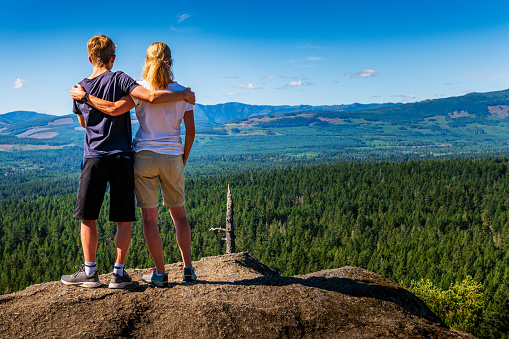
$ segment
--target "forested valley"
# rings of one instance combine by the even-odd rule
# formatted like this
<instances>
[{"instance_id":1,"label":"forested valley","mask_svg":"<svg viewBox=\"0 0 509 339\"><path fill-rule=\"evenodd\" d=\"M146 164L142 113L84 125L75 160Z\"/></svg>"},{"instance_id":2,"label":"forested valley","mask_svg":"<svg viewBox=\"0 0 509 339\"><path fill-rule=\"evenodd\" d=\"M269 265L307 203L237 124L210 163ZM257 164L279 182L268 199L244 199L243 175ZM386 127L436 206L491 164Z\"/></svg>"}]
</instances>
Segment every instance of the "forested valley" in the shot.
<instances>
[{"instance_id":1,"label":"forested valley","mask_svg":"<svg viewBox=\"0 0 509 339\"><path fill-rule=\"evenodd\" d=\"M443 290L469 276L483 285L484 310L472 334L485 338L507 336L509 332L509 158L490 159L464 159L388 162L339 163L227 174L186 180L186 207L193 232L192 247L193 260L225 253L225 245L220 235L208 229L224 226L227 184L232 188L237 252L248 251L284 275L302 274L349 265L368 269L401 284L409 285L412 280L428 279ZM28 198L19 199L19 193L6 191L0 204L0 293L8 293L22 289L32 284L60 279L60 274L68 274L83 262L78 221L72 218L77 190L76 176L52 177L50 188L45 184L23 185L39 190L37 194L24 193ZM115 224L108 221L108 196L98 221L99 235L98 262L100 273L111 272L114 256ZM141 214L138 210L138 221L133 224L133 235L126 268L151 268L153 264L143 239ZM166 263L181 261L171 219L165 207L159 211ZM23 182L37 182L35 177Z\"/></svg>"}]
</instances>

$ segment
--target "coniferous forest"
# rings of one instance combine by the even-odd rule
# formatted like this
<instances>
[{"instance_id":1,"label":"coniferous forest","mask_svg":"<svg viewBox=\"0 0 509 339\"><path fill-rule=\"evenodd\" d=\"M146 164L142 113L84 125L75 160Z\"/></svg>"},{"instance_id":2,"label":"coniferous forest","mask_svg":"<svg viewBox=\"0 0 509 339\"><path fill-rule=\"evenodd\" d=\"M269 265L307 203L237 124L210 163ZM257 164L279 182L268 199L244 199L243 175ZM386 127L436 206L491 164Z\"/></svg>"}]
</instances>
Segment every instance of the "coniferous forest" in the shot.
<instances>
[{"instance_id":1,"label":"coniferous forest","mask_svg":"<svg viewBox=\"0 0 509 339\"><path fill-rule=\"evenodd\" d=\"M385 162L348 163L308 166L230 174L186 180L186 207L193 232L192 247L193 260L224 253L225 245L220 235L208 229L224 226L227 184L232 188L237 251L248 251L284 275L293 275L349 265L368 269L406 286L424 278L443 290L469 276L482 285L484 308L472 334L485 338L496 338L509 336L509 158L494 159L434 160L391 163ZM50 188L32 185L41 191L27 199L3 199L0 205L0 293L14 292L35 283L58 280L61 274L68 274L83 262L78 221L72 218L77 190L76 178L67 176L60 181L54 177ZM99 238L98 261L100 274L112 270L116 225L108 220L107 197L98 222ZM133 226L133 235L126 268L150 268L153 264L143 239L140 210ZM180 258L172 222L167 209L160 207L160 224L166 263L179 262Z\"/></svg>"}]
</instances>

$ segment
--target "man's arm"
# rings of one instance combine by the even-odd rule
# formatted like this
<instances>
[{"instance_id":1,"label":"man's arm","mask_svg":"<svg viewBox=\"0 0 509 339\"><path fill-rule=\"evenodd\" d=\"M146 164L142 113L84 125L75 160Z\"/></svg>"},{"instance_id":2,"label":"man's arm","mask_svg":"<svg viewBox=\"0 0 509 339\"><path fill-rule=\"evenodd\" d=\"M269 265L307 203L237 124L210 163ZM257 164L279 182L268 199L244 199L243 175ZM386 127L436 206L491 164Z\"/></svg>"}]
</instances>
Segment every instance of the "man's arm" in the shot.
<instances>
[{"instance_id":1,"label":"man's arm","mask_svg":"<svg viewBox=\"0 0 509 339\"><path fill-rule=\"evenodd\" d=\"M89 94L87 101L87 104L101 111L106 114L113 116L118 116L130 111L135 105L134 101L132 99L129 95L124 96L119 101L113 102L107 101L96 97ZM74 100L81 100L86 93L81 85L77 84L71 91L71 95Z\"/></svg>"},{"instance_id":2,"label":"man's arm","mask_svg":"<svg viewBox=\"0 0 509 339\"><path fill-rule=\"evenodd\" d=\"M85 120L82 114L77 114L78 119L80 124L83 128L86 128Z\"/></svg>"},{"instance_id":3,"label":"man's arm","mask_svg":"<svg viewBox=\"0 0 509 339\"><path fill-rule=\"evenodd\" d=\"M130 95L140 100L145 101L151 103L166 103L184 100L194 105L195 103L195 93L189 88L187 88L183 91L168 91L162 90L152 91L145 88L141 86L137 86L134 90L131 91Z\"/></svg>"},{"instance_id":4,"label":"man's arm","mask_svg":"<svg viewBox=\"0 0 509 339\"><path fill-rule=\"evenodd\" d=\"M189 157L190 152L195 138L195 131L194 114L193 110L190 110L185 112L184 117L185 131L186 129L185 136L185 143L184 148L183 161L184 165L185 165Z\"/></svg>"}]
</instances>

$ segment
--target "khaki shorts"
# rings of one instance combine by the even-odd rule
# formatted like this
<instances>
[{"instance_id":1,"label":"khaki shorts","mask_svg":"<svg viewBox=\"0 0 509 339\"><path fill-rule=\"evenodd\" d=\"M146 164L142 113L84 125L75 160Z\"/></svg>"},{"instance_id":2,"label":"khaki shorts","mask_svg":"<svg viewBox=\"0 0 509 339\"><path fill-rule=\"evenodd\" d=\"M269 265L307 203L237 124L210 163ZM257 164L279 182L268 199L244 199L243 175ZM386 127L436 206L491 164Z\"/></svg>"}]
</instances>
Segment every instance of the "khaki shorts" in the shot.
<instances>
[{"instance_id":1,"label":"khaki shorts","mask_svg":"<svg viewBox=\"0 0 509 339\"><path fill-rule=\"evenodd\" d=\"M183 207L185 202L184 167L182 155L173 155L161 154L149 151L141 151L135 153L134 158L135 186L135 192L138 207L145 208L153 208L159 206L158 199L158 188L160 182L163 198L163 205L170 207Z\"/></svg>"}]
</instances>

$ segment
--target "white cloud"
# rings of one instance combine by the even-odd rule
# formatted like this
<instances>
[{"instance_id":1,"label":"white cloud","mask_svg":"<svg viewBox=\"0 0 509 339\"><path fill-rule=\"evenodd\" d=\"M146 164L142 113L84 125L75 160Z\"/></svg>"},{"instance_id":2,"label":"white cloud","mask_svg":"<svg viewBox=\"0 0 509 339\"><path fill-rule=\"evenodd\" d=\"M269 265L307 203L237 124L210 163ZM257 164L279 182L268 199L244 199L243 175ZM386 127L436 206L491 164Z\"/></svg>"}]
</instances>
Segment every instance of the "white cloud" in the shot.
<instances>
[{"instance_id":1,"label":"white cloud","mask_svg":"<svg viewBox=\"0 0 509 339\"><path fill-rule=\"evenodd\" d=\"M323 58L318 56L311 56L303 59L292 59L285 61L285 63L296 64L295 66L298 67L314 67L317 65L315 65L306 64L311 61L311 62L323 60Z\"/></svg>"},{"instance_id":2,"label":"white cloud","mask_svg":"<svg viewBox=\"0 0 509 339\"><path fill-rule=\"evenodd\" d=\"M323 47L316 45L311 44L313 43L308 42L304 42L297 45L295 46L300 49L304 48L319 49L323 49Z\"/></svg>"},{"instance_id":3,"label":"white cloud","mask_svg":"<svg viewBox=\"0 0 509 339\"><path fill-rule=\"evenodd\" d=\"M413 95L393 95L390 97L401 98L405 100L409 100L417 98Z\"/></svg>"},{"instance_id":4,"label":"white cloud","mask_svg":"<svg viewBox=\"0 0 509 339\"><path fill-rule=\"evenodd\" d=\"M314 84L314 83L307 81L297 80L299 81L292 81L282 86L277 88L278 89L284 89L308 86L313 86Z\"/></svg>"},{"instance_id":5,"label":"white cloud","mask_svg":"<svg viewBox=\"0 0 509 339\"><path fill-rule=\"evenodd\" d=\"M192 15L187 14L183 14L178 16L177 16L178 18L178 22L176 23L180 23L189 18Z\"/></svg>"},{"instance_id":6,"label":"white cloud","mask_svg":"<svg viewBox=\"0 0 509 339\"><path fill-rule=\"evenodd\" d=\"M26 83L26 80L20 79L22 78L17 78L14 83L13 86L13 88L17 88L16 89L24 87Z\"/></svg>"},{"instance_id":7,"label":"white cloud","mask_svg":"<svg viewBox=\"0 0 509 339\"><path fill-rule=\"evenodd\" d=\"M236 87L247 89L258 89L258 87L256 87L250 83L247 85L240 84Z\"/></svg>"},{"instance_id":8,"label":"white cloud","mask_svg":"<svg viewBox=\"0 0 509 339\"><path fill-rule=\"evenodd\" d=\"M238 93L230 92L227 93L223 95L226 96L233 96L240 95Z\"/></svg>"},{"instance_id":9,"label":"white cloud","mask_svg":"<svg viewBox=\"0 0 509 339\"><path fill-rule=\"evenodd\" d=\"M380 72L373 70L375 69L365 69L367 70L362 70L354 74L353 74L349 72L345 73L345 76L350 76L354 78L365 78L372 77Z\"/></svg>"},{"instance_id":10,"label":"white cloud","mask_svg":"<svg viewBox=\"0 0 509 339\"><path fill-rule=\"evenodd\" d=\"M300 81L296 81L290 82L286 85L289 87L303 86L301 85L303 85L302 81L298 80Z\"/></svg>"}]
</instances>

